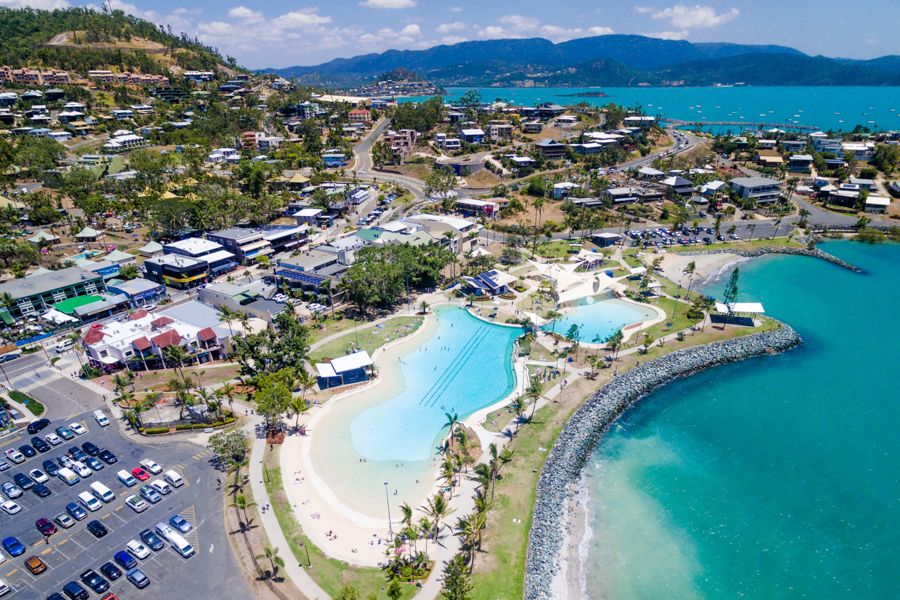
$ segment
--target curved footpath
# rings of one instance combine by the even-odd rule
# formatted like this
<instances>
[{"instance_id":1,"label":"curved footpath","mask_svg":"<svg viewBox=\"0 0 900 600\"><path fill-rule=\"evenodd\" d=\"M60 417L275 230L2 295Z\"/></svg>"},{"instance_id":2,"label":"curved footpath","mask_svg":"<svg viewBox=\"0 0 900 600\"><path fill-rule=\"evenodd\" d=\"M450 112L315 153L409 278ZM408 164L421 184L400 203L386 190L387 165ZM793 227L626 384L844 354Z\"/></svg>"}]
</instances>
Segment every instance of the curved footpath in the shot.
<instances>
[{"instance_id":1,"label":"curved footpath","mask_svg":"<svg viewBox=\"0 0 900 600\"><path fill-rule=\"evenodd\" d=\"M709 368L758 356L786 351L801 343L801 338L790 326L782 323L778 329L677 351L639 366L614 379L577 409L560 434L544 465L538 485L526 559L524 599L528 600L553 598L553 581L560 568L560 556L563 550L568 501L581 475L583 465L609 425L628 408L655 389L677 378L685 377Z\"/></svg>"},{"instance_id":2,"label":"curved footpath","mask_svg":"<svg viewBox=\"0 0 900 600\"><path fill-rule=\"evenodd\" d=\"M678 252L677 254L684 256L713 255L711 254L730 254L747 258L755 258L770 254L782 254L806 256L821 259L841 267L857 273L863 273L862 269L843 260L833 255L816 248L810 249L806 248L786 247L774 247L762 247L751 249L730 249L700 250L684 252Z\"/></svg>"}]
</instances>

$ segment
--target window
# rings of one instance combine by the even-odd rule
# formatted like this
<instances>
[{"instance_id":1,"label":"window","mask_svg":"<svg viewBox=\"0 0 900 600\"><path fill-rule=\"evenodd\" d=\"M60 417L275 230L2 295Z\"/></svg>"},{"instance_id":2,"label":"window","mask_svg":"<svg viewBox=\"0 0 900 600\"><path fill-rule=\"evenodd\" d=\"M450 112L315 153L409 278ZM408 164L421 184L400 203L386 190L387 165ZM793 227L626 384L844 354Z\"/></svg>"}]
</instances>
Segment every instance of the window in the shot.
<instances>
[{"instance_id":1,"label":"window","mask_svg":"<svg viewBox=\"0 0 900 600\"><path fill-rule=\"evenodd\" d=\"M101 350L99 354L101 358L108 356L108 350Z\"/></svg>"},{"instance_id":2,"label":"window","mask_svg":"<svg viewBox=\"0 0 900 600\"><path fill-rule=\"evenodd\" d=\"M124 353L124 356L128 357L132 356L133 352L130 350L129 350Z\"/></svg>"}]
</instances>

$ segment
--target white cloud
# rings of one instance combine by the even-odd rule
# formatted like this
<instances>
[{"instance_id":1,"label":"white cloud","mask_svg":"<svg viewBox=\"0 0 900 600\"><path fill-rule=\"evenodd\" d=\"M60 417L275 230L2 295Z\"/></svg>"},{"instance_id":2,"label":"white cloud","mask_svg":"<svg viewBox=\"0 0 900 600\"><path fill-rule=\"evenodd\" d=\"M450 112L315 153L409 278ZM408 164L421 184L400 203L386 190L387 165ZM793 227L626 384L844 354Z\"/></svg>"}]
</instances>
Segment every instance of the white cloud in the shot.
<instances>
[{"instance_id":1,"label":"white cloud","mask_svg":"<svg viewBox=\"0 0 900 600\"><path fill-rule=\"evenodd\" d=\"M596 26L588 28L574 27L570 28L551 24L541 25L537 19L515 14L503 16L498 20L498 24L484 27L478 30L478 35L483 38L491 39L506 38L520 38L528 36L539 36L555 42L565 41L570 39L592 35L606 35L614 32L610 27Z\"/></svg>"},{"instance_id":2,"label":"white cloud","mask_svg":"<svg viewBox=\"0 0 900 600\"><path fill-rule=\"evenodd\" d=\"M687 38L689 33L687 30L681 30L679 31L671 31L651 32L640 34L649 37L667 40L683 40Z\"/></svg>"},{"instance_id":3,"label":"white cloud","mask_svg":"<svg viewBox=\"0 0 900 600\"><path fill-rule=\"evenodd\" d=\"M458 31L462 30L466 28L466 24L460 21L455 22L439 24L436 28L437 33L448 33L454 31Z\"/></svg>"},{"instance_id":4,"label":"white cloud","mask_svg":"<svg viewBox=\"0 0 900 600\"><path fill-rule=\"evenodd\" d=\"M421 29L419 25L415 24L409 24L400 30L400 34L404 36L418 37L421 36Z\"/></svg>"},{"instance_id":5,"label":"white cloud","mask_svg":"<svg viewBox=\"0 0 900 600\"><path fill-rule=\"evenodd\" d=\"M360 3L361 6L377 9L402 9L411 8L416 6L416 0L366 0Z\"/></svg>"},{"instance_id":6,"label":"white cloud","mask_svg":"<svg viewBox=\"0 0 900 600\"><path fill-rule=\"evenodd\" d=\"M664 9L655 9L641 6L635 7L635 11L641 14L649 14L652 19L668 21L673 27L679 30L701 29L717 27L736 18L741 13L736 7L721 13L717 13L714 7L698 5L690 6L678 4ZM680 31L671 31L663 33L680 33Z\"/></svg>"},{"instance_id":7,"label":"white cloud","mask_svg":"<svg viewBox=\"0 0 900 600\"><path fill-rule=\"evenodd\" d=\"M49 10L65 8L70 6L68 0L0 0L0 7L7 8L29 8Z\"/></svg>"},{"instance_id":8,"label":"white cloud","mask_svg":"<svg viewBox=\"0 0 900 600\"><path fill-rule=\"evenodd\" d=\"M467 38L459 36L445 36L441 37L439 41L441 44L452 45L463 42L468 41Z\"/></svg>"},{"instance_id":9,"label":"white cloud","mask_svg":"<svg viewBox=\"0 0 900 600\"><path fill-rule=\"evenodd\" d=\"M228 15L230 18L238 20L248 24L258 23L262 22L264 18L261 12L253 10L240 4L239 6L235 7L228 11Z\"/></svg>"},{"instance_id":10,"label":"white cloud","mask_svg":"<svg viewBox=\"0 0 900 600\"><path fill-rule=\"evenodd\" d=\"M453 13L457 13L462 12L463 8L458 6L454 6L449 8L449 11Z\"/></svg>"},{"instance_id":11,"label":"white cloud","mask_svg":"<svg viewBox=\"0 0 900 600\"><path fill-rule=\"evenodd\" d=\"M315 9L302 9L300 10L290 11L272 19L271 25L277 29L283 30L285 29L289 30L293 29L306 30L315 29L316 27L328 24L332 22L331 17L318 15Z\"/></svg>"}]
</instances>

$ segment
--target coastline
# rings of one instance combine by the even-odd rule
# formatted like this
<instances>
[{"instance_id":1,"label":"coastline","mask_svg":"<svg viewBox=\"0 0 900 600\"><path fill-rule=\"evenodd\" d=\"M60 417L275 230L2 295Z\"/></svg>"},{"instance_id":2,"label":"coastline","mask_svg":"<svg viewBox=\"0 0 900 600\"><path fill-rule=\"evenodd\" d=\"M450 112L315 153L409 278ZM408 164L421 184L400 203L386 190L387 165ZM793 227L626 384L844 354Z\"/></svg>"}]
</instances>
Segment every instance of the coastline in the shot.
<instances>
[{"instance_id":1,"label":"coastline","mask_svg":"<svg viewBox=\"0 0 900 600\"><path fill-rule=\"evenodd\" d=\"M588 457L609 426L631 406L654 390L676 379L688 376L711 367L790 350L803 341L788 324L782 323L777 329L677 351L636 367L615 379L593 395L576 410L561 432L543 467L537 486L533 520L526 556L524 599L528 600L568 597L567 592L558 586L559 574L577 569L578 562L572 563L568 550L572 543L568 538L578 516L569 509Z\"/></svg>"}]
</instances>

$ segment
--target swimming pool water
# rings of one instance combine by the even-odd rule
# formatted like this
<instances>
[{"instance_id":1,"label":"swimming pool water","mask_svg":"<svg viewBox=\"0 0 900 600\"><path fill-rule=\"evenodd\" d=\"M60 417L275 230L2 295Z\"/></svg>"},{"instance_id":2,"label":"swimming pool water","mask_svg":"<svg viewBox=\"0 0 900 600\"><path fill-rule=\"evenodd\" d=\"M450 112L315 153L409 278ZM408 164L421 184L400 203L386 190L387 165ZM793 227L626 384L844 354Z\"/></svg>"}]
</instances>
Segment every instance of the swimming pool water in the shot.
<instances>
[{"instance_id":1,"label":"swimming pool water","mask_svg":"<svg viewBox=\"0 0 900 600\"><path fill-rule=\"evenodd\" d=\"M370 461L424 461L435 455L435 444L447 421L445 413L456 412L460 419L503 398L513 390L515 383L512 359L514 342L523 332L521 328L491 324L474 317L459 307L438 307L436 311L438 318L437 329L433 336L414 351L400 359L404 385L402 392L356 415L350 422L350 434L353 447L360 456Z\"/></svg>"},{"instance_id":2,"label":"swimming pool water","mask_svg":"<svg viewBox=\"0 0 900 600\"><path fill-rule=\"evenodd\" d=\"M577 324L579 328L578 341L588 343L597 343L605 341L616 331L628 325L655 318L657 313L649 307L644 307L617 299L603 299L592 297L585 297L577 306L562 310L563 316L542 326L543 331L552 331L559 334L564 335L573 324Z\"/></svg>"}]
</instances>

